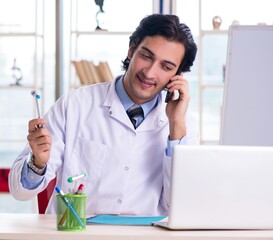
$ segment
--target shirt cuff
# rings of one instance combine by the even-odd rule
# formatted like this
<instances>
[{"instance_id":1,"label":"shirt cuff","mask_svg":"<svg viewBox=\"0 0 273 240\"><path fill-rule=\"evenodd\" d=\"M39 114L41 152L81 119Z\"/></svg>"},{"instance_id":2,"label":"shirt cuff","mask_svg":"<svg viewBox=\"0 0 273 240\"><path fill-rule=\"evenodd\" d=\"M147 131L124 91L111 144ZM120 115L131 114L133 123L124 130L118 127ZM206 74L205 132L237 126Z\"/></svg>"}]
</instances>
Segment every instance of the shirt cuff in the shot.
<instances>
[{"instance_id":1,"label":"shirt cuff","mask_svg":"<svg viewBox=\"0 0 273 240\"><path fill-rule=\"evenodd\" d=\"M167 155L169 157L173 156L172 155L172 150L175 145L182 145L186 144L187 140L187 136L184 136L182 139L178 140L169 140L169 136L167 142L166 156Z\"/></svg>"},{"instance_id":2,"label":"shirt cuff","mask_svg":"<svg viewBox=\"0 0 273 240\"><path fill-rule=\"evenodd\" d=\"M29 165L27 164L31 157L32 156L31 153L30 153L25 161L22 169L21 178L21 182L24 188L29 189L27 190L32 190L38 187L41 183L43 181L46 170L46 168L42 175L40 175L36 173L31 169L27 166Z\"/></svg>"}]
</instances>

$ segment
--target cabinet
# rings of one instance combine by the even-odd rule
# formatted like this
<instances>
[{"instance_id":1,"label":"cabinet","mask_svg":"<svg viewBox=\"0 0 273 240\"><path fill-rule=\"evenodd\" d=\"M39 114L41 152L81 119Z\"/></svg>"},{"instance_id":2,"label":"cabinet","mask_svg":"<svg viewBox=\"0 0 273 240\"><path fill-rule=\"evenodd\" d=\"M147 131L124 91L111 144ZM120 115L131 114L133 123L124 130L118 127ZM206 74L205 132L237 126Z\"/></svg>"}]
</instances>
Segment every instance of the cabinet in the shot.
<instances>
[{"instance_id":1,"label":"cabinet","mask_svg":"<svg viewBox=\"0 0 273 240\"><path fill-rule=\"evenodd\" d=\"M97 66L101 61L107 62L114 77L123 73L121 61L126 58L129 45L129 37L138 25L140 20L145 16L153 12L153 4L154 0L129 1L125 0L104 1L105 21L104 28L107 30L95 30L97 24L96 19L96 15L100 7L96 6L95 1L77 0L70 0L70 16L69 37L70 41L69 46L69 55L66 61L66 65L69 73L68 80L68 89L80 86L79 78L77 77L75 69L71 62L72 61L86 60L91 61Z\"/></svg>"},{"instance_id":2,"label":"cabinet","mask_svg":"<svg viewBox=\"0 0 273 240\"><path fill-rule=\"evenodd\" d=\"M231 1L203 0L194 0L190 1L186 0L173 0L175 9L175 13L179 16L180 20L189 26L191 30L198 48L197 57L191 70L186 76L189 81L191 94L190 110L196 117L198 121L200 130L201 144L213 144L218 143L220 135L221 113L222 100L223 96L224 78L224 67L225 67L229 24L234 18L229 14L223 14L222 5L229 5ZM216 15L219 15L224 18L219 30L213 29L212 18Z\"/></svg>"},{"instance_id":3,"label":"cabinet","mask_svg":"<svg viewBox=\"0 0 273 240\"><path fill-rule=\"evenodd\" d=\"M0 107L0 160L0 167L4 167L9 168L15 158L23 148L26 143L27 129L27 124L30 119L37 116L35 102L30 93L32 89L37 89L43 97L44 75L44 36L43 29L44 15L43 8L44 0L29 0L27 9L24 1L13 0L1 5L0 14L4 17L0 19ZM11 12L10 9L15 6L22 10L19 12ZM42 97L40 103L40 111L43 113L44 102ZM15 76L20 80L16 82ZM17 70L17 73L13 72Z\"/></svg>"},{"instance_id":4,"label":"cabinet","mask_svg":"<svg viewBox=\"0 0 273 240\"><path fill-rule=\"evenodd\" d=\"M121 60L125 59L127 52L130 32L112 31L111 32L105 31L72 31L71 34L70 57L70 69L69 84L70 88L78 87L81 84L76 74L75 69L71 63L73 61L85 60L92 61L96 65L103 61L108 63L112 73L115 76L122 74L121 65Z\"/></svg>"},{"instance_id":5,"label":"cabinet","mask_svg":"<svg viewBox=\"0 0 273 240\"><path fill-rule=\"evenodd\" d=\"M220 136L221 114L221 109L223 97L224 78L223 77L224 72L223 67L226 61L226 56L228 36L228 29L231 24L235 22L244 25L249 25L266 24L271 25L273 22L271 7L272 9L272 0L255 0L247 2L247 9L245 0L231 1L225 0L221 1L215 0L173 0L176 13L180 16L182 20L190 26L193 31L195 37L198 44L198 57L193 70L194 76L188 79L190 83L194 81L198 82L191 90L197 95L191 94L192 98L191 102L195 104L196 108L195 112L199 119L201 139L201 143L210 144L218 143ZM213 30L212 20L214 16L219 16L223 19L219 30ZM194 72L195 68L197 73Z\"/></svg>"},{"instance_id":6,"label":"cabinet","mask_svg":"<svg viewBox=\"0 0 273 240\"><path fill-rule=\"evenodd\" d=\"M31 95L31 90L35 89L39 91L42 96L40 103L40 110L43 114L44 104L44 100L43 96L44 88L44 31L43 27L44 23L44 0L30 0L26 1L16 0L11 0L1 4L0 13L0 169L9 169L16 157L24 147L26 143L27 129L28 120L37 116L35 103L34 99ZM0 212L21 212L32 213L37 211L37 205L36 200L24 201L18 201L8 194L0 191L0 202L1 200Z\"/></svg>"}]
</instances>

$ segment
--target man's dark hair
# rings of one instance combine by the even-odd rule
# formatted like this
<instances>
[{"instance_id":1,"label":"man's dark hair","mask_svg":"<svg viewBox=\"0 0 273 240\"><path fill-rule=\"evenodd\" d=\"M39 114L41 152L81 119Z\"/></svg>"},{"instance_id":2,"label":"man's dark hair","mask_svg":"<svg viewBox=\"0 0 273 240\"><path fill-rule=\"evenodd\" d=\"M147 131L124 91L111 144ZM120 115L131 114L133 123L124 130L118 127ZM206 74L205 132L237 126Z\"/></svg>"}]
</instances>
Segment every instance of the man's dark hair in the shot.
<instances>
[{"instance_id":1,"label":"man's dark hair","mask_svg":"<svg viewBox=\"0 0 273 240\"><path fill-rule=\"evenodd\" d=\"M176 41L182 43L185 47L185 56L178 69L178 73L182 72L186 72L190 71L190 67L192 66L196 56L197 51L197 47L193 39L190 28L186 24L180 23L178 16L174 15L166 14L165 15L161 14L153 14L149 15L142 19L139 25L130 37L129 46L134 43L134 51L144 38L148 36L154 36L159 35L166 38L167 40ZM124 61L122 61L124 70L127 70L130 62L127 57Z\"/></svg>"}]
</instances>

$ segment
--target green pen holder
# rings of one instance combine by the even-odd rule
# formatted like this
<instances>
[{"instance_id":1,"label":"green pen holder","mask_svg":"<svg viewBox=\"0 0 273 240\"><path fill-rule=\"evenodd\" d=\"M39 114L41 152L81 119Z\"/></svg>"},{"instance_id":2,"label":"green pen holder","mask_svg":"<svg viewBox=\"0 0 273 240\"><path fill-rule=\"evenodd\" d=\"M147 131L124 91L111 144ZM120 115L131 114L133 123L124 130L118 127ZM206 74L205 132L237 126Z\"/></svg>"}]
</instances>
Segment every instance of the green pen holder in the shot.
<instances>
[{"instance_id":1,"label":"green pen holder","mask_svg":"<svg viewBox=\"0 0 273 240\"><path fill-rule=\"evenodd\" d=\"M82 231L86 230L86 201L87 195L85 194L66 194L64 195L58 194L56 195L57 201L57 229L61 231Z\"/></svg>"}]
</instances>

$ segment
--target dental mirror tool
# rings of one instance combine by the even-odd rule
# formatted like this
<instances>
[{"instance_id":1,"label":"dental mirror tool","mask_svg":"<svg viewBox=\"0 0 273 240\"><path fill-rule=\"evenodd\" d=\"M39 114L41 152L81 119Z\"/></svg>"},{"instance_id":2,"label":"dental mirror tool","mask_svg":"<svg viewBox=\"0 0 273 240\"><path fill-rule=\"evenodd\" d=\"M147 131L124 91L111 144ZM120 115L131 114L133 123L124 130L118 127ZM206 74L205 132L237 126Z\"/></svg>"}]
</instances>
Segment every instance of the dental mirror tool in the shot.
<instances>
[{"instance_id":1,"label":"dental mirror tool","mask_svg":"<svg viewBox=\"0 0 273 240\"><path fill-rule=\"evenodd\" d=\"M35 98L36 106L38 117L39 119L41 117L40 113L39 102L38 100L41 98L37 91L36 90L32 90L31 93L31 95Z\"/></svg>"}]
</instances>

